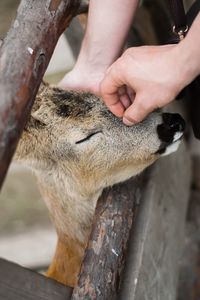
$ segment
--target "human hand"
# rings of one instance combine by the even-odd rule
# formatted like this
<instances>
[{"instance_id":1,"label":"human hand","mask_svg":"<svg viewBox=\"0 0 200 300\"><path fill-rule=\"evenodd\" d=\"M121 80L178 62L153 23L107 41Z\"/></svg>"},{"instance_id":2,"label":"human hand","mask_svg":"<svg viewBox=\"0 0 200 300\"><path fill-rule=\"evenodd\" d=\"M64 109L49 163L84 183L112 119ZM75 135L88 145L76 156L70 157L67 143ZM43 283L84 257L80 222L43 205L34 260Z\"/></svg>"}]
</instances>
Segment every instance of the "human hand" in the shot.
<instances>
[{"instance_id":1,"label":"human hand","mask_svg":"<svg viewBox=\"0 0 200 300\"><path fill-rule=\"evenodd\" d=\"M85 66L85 68L76 67L71 71L67 73L64 77L58 84L58 86L64 89L68 89L82 91L87 91L93 93L97 95L100 95L100 84L105 74L105 70L103 68L99 70L94 69L92 70L87 70L87 66Z\"/></svg>"},{"instance_id":2,"label":"human hand","mask_svg":"<svg viewBox=\"0 0 200 300\"><path fill-rule=\"evenodd\" d=\"M177 45L167 45L165 46L147 46L131 48L125 51L123 55L109 68L101 84L101 94L110 111L119 117L123 117L123 122L129 126L141 121L151 112L156 109L164 106L173 100L176 96L184 87L188 83L187 73L185 70L185 65L181 59L181 54ZM127 91L126 85L129 87Z\"/></svg>"},{"instance_id":3,"label":"human hand","mask_svg":"<svg viewBox=\"0 0 200 300\"><path fill-rule=\"evenodd\" d=\"M112 0L106 1L106 5L103 0L91 0L89 7L88 20L85 34L77 61L73 70L67 74L65 76L59 84L59 86L65 89L71 89L85 91L90 91L100 96L100 83L104 76L107 69L120 55L124 46L125 40L132 22L133 16L136 10L139 0Z\"/></svg>"}]
</instances>

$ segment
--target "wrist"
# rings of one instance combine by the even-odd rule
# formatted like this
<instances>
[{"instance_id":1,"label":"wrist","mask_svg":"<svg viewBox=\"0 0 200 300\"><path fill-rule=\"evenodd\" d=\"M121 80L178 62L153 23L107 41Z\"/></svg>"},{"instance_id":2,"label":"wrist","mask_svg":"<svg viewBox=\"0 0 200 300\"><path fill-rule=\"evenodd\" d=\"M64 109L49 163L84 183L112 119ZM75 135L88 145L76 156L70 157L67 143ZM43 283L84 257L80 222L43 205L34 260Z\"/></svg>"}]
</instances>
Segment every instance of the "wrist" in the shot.
<instances>
[{"instance_id":1,"label":"wrist","mask_svg":"<svg viewBox=\"0 0 200 300\"><path fill-rule=\"evenodd\" d=\"M182 84L185 86L187 85L197 77L200 73L199 53L199 50L195 49L196 48L194 44L189 45L187 38L187 36L185 39L178 44L175 50L176 52L177 50L177 60L179 61L180 67L180 75Z\"/></svg>"},{"instance_id":2,"label":"wrist","mask_svg":"<svg viewBox=\"0 0 200 300\"><path fill-rule=\"evenodd\" d=\"M74 69L77 70L82 70L83 72L94 73L104 73L112 62L108 61L108 63L105 58L105 54L99 49L94 45L90 46L88 42L84 40L81 49L77 60Z\"/></svg>"},{"instance_id":3,"label":"wrist","mask_svg":"<svg viewBox=\"0 0 200 300\"><path fill-rule=\"evenodd\" d=\"M105 72L110 65L120 56L122 52L123 44L122 45L118 45L118 41L113 41L112 46L111 45L107 40L104 40L102 36L96 37L94 37L87 29L87 31L84 37L79 55L76 64L79 68L86 68L90 70L96 69L98 71Z\"/></svg>"}]
</instances>

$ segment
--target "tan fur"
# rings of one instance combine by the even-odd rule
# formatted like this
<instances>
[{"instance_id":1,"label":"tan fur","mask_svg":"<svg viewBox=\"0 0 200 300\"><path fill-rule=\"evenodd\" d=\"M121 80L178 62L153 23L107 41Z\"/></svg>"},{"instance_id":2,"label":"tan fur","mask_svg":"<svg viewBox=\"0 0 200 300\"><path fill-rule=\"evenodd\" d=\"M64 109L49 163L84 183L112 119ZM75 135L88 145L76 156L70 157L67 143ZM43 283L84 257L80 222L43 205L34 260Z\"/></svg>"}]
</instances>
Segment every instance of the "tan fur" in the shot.
<instances>
[{"instance_id":1,"label":"tan fur","mask_svg":"<svg viewBox=\"0 0 200 300\"><path fill-rule=\"evenodd\" d=\"M59 238L57 243L56 252L50 267L49 268L47 274L48 277L53 278L59 282L72 287L76 285L77 284L78 276L80 269L81 262L84 254L85 245L81 244L76 241L67 238L66 237L64 242Z\"/></svg>"},{"instance_id":2,"label":"tan fur","mask_svg":"<svg viewBox=\"0 0 200 300\"><path fill-rule=\"evenodd\" d=\"M161 113L153 113L143 122L132 127L126 127L118 118L111 114L99 98L89 93L79 93L63 91L57 88L42 84L34 105L31 115L18 146L16 158L31 166L37 176L42 194L49 209L53 221L56 227L59 239L55 257L48 271L48 275L65 284L73 286L76 281L83 253L84 246L87 242L90 231L91 223L97 201L104 188L125 180L139 173L159 157L156 153L161 143L157 135L156 126L162 122ZM92 137L80 143L86 136ZM91 136L94 132L98 133Z\"/></svg>"}]
</instances>

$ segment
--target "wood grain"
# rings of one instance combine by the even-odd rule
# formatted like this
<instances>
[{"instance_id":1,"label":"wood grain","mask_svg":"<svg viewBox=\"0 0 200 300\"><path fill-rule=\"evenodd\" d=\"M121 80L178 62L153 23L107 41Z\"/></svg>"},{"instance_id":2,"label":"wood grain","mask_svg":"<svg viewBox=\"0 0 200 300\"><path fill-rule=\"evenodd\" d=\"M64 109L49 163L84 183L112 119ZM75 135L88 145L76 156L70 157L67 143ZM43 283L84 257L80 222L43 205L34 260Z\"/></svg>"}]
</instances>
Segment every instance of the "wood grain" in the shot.
<instances>
[{"instance_id":1,"label":"wood grain","mask_svg":"<svg viewBox=\"0 0 200 300\"><path fill-rule=\"evenodd\" d=\"M93 223L93 228L82 267L79 279L78 287L74 289L72 300L85 299L114 299L120 288L120 284L122 277L128 241L131 228L136 216L139 199L145 184L145 176L141 176L136 179L132 179L125 183L117 185L112 188L105 190L98 202Z\"/></svg>"},{"instance_id":2,"label":"wood grain","mask_svg":"<svg viewBox=\"0 0 200 300\"><path fill-rule=\"evenodd\" d=\"M21 267L16 264L0 259L0 299L5 300L68 300L72 297L71 296L72 289L68 288L61 284L44 276L29 270Z\"/></svg>"}]
</instances>

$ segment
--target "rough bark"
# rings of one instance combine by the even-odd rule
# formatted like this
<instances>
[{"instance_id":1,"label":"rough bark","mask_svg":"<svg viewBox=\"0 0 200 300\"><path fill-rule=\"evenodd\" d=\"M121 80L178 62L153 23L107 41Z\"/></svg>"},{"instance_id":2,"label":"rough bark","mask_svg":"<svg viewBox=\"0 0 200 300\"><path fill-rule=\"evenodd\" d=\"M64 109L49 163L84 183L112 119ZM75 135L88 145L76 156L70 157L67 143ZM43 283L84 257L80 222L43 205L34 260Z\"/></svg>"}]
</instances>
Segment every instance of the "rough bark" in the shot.
<instances>
[{"instance_id":1,"label":"rough bark","mask_svg":"<svg viewBox=\"0 0 200 300\"><path fill-rule=\"evenodd\" d=\"M0 186L2 183L11 159L33 103L36 94L45 71L47 67L58 39L61 34L67 26L80 7L81 0L45 0L41 1L27 0L22 0L17 12L17 16L0 49L0 93L1 97L0 106Z\"/></svg>"},{"instance_id":2,"label":"rough bark","mask_svg":"<svg viewBox=\"0 0 200 300\"><path fill-rule=\"evenodd\" d=\"M126 182L128 183L121 184L105 191L98 202L93 223L94 224L85 256L80 274L78 286L74 289L72 297L73 300L90 299L106 300L115 299L120 287L122 271L123 271L127 246L130 232L137 210L137 206L141 193L141 187L144 183L144 178L140 176L140 178Z\"/></svg>"}]
</instances>

